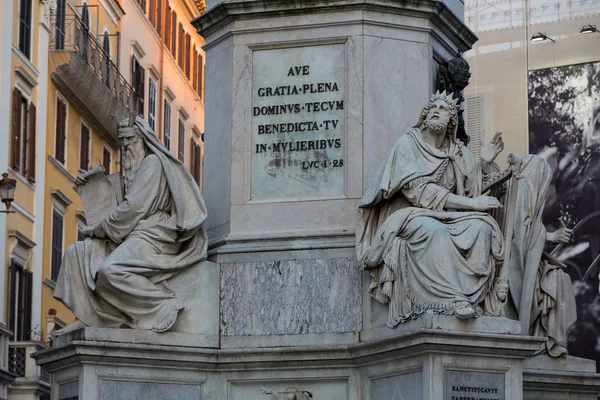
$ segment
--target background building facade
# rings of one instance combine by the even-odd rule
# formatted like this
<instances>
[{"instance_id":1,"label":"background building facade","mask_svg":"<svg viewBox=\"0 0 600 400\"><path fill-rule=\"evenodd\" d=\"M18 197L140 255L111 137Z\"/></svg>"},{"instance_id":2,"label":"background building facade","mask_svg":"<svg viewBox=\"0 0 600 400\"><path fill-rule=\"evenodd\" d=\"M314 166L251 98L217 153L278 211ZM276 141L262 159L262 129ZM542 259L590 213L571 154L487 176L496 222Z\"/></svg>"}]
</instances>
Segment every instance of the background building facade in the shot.
<instances>
[{"instance_id":1,"label":"background building facade","mask_svg":"<svg viewBox=\"0 0 600 400\"><path fill-rule=\"evenodd\" d=\"M0 398L38 399L48 395L48 378L29 357L32 352L52 344L53 332L75 319L69 310L52 297L64 250L81 237L80 229L86 224L81 201L72 186L74 178L82 170L102 164L108 174L120 171L120 152L115 122L136 113L147 119L161 140L187 165L200 186L202 179L204 107L203 98L204 42L189 22L205 10L204 3L179 0L134 1L130 0L57 0L51 3L32 0L11 0L2 2L3 26L0 32L2 59L0 67L0 120L7 135L0 135L0 169L18 181L11 214L0 214L0 232L6 233L0 244L0 258L4 266L0 279L5 294L0 301Z\"/></svg>"}]
</instances>

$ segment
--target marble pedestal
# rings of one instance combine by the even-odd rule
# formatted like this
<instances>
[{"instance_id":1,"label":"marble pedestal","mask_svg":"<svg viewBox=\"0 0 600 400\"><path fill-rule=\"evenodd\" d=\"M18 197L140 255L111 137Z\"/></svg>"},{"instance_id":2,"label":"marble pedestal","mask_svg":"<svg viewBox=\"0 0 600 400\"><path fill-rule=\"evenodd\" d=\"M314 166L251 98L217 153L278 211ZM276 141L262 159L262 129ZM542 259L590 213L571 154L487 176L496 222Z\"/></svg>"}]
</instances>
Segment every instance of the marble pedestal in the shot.
<instances>
[{"instance_id":1,"label":"marble pedestal","mask_svg":"<svg viewBox=\"0 0 600 400\"><path fill-rule=\"evenodd\" d=\"M458 326L454 317L427 316L419 320L410 322L384 339L366 340L357 335L354 342L341 345L272 346L264 342L263 347L209 348L181 340L177 333L157 334L128 330L114 330L87 328L63 336L55 348L35 353L36 362L52 374L52 400L59 400L68 395L87 400L111 399L116 400L144 399L179 400L303 400L308 398L323 400L450 400L458 398L499 399L562 399L566 400L595 399L600 390L600 378L595 373L593 362L572 358L552 361L545 356L533 356L544 339L509 333L492 332L485 318L470 324L471 332L445 330L450 326ZM518 322L503 320L504 332L519 331Z\"/></svg>"}]
</instances>

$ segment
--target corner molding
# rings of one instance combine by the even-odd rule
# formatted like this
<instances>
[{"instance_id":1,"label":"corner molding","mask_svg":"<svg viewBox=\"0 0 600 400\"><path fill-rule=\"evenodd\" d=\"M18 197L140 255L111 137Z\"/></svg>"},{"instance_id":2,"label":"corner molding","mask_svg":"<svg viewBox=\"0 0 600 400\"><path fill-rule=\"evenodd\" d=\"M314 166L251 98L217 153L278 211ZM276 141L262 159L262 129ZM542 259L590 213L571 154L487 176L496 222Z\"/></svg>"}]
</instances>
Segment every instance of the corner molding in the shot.
<instances>
[{"instance_id":1,"label":"corner molding","mask_svg":"<svg viewBox=\"0 0 600 400\"><path fill-rule=\"evenodd\" d=\"M72 200L63 192L59 189L53 189L51 192L52 198L61 204L65 208L71 205L72 204Z\"/></svg>"},{"instance_id":2,"label":"corner molding","mask_svg":"<svg viewBox=\"0 0 600 400\"><path fill-rule=\"evenodd\" d=\"M30 249L36 246L36 243L30 239L21 232L17 230L9 230L8 232L8 236L16 238L21 245L26 249Z\"/></svg>"},{"instance_id":3,"label":"corner molding","mask_svg":"<svg viewBox=\"0 0 600 400\"><path fill-rule=\"evenodd\" d=\"M143 48L137 40L132 40L131 43L133 52L136 57L140 60L146 55L146 53Z\"/></svg>"},{"instance_id":4,"label":"corner molding","mask_svg":"<svg viewBox=\"0 0 600 400\"><path fill-rule=\"evenodd\" d=\"M163 90L164 90L165 97L166 97L169 102L171 102L175 100L176 99L176 95L175 94L170 88L170 87L165 85Z\"/></svg>"},{"instance_id":5,"label":"corner molding","mask_svg":"<svg viewBox=\"0 0 600 400\"><path fill-rule=\"evenodd\" d=\"M184 121L187 121L189 119L189 115L183 106L179 106L178 105L177 110L180 114L182 117Z\"/></svg>"},{"instance_id":6,"label":"corner molding","mask_svg":"<svg viewBox=\"0 0 600 400\"><path fill-rule=\"evenodd\" d=\"M147 70L148 70L152 78L156 81L162 80L161 79L161 78L159 70L152 64L148 64L147 66Z\"/></svg>"},{"instance_id":7,"label":"corner molding","mask_svg":"<svg viewBox=\"0 0 600 400\"><path fill-rule=\"evenodd\" d=\"M33 88L38 85L38 83L35 79L23 66L19 66L19 67L15 69L16 76L26 83L30 88Z\"/></svg>"}]
</instances>

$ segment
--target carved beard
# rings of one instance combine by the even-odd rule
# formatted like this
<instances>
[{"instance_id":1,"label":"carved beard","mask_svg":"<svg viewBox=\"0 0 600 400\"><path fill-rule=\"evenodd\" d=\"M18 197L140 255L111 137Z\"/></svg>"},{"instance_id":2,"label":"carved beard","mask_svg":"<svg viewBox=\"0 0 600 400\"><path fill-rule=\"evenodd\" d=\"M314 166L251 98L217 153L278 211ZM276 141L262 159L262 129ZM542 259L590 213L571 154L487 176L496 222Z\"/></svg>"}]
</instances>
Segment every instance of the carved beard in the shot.
<instances>
[{"instance_id":1,"label":"carved beard","mask_svg":"<svg viewBox=\"0 0 600 400\"><path fill-rule=\"evenodd\" d=\"M131 148L127 148L124 153L123 158L124 182L125 190L127 193L135 177L141 163L145 156L143 151L136 154Z\"/></svg>"},{"instance_id":2,"label":"carved beard","mask_svg":"<svg viewBox=\"0 0 600 400\"><path fill-rule=\"evenodd\" d=\"M431 119L427 119L425 122L425 127L427 128L433 133L437 136L441 135L446 133L449 121L449 119L441 119L435 120Z\"/></svg>"}]
</instances>

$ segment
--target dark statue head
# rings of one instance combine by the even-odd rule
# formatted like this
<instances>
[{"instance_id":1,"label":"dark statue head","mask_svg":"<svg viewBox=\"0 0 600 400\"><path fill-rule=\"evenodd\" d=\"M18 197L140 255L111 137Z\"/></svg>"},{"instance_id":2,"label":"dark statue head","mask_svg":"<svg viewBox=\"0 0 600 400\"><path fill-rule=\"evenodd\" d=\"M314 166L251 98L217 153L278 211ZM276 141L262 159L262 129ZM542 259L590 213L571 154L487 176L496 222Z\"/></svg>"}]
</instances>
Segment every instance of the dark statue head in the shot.
<instances>
[{"instance_id":1,"label":"dark statue head","mask_svg":"<svg viewBox=\"0 0 600 400\"><path fill-rule=\"evenodd\" d=\"M448 67L447 68L449 77L452 83L457 90L461 91L469 84L469 80L471 76L469 63L465 59L459 56L452 59L447 63Z\"/></svg>"}]
</instances>

